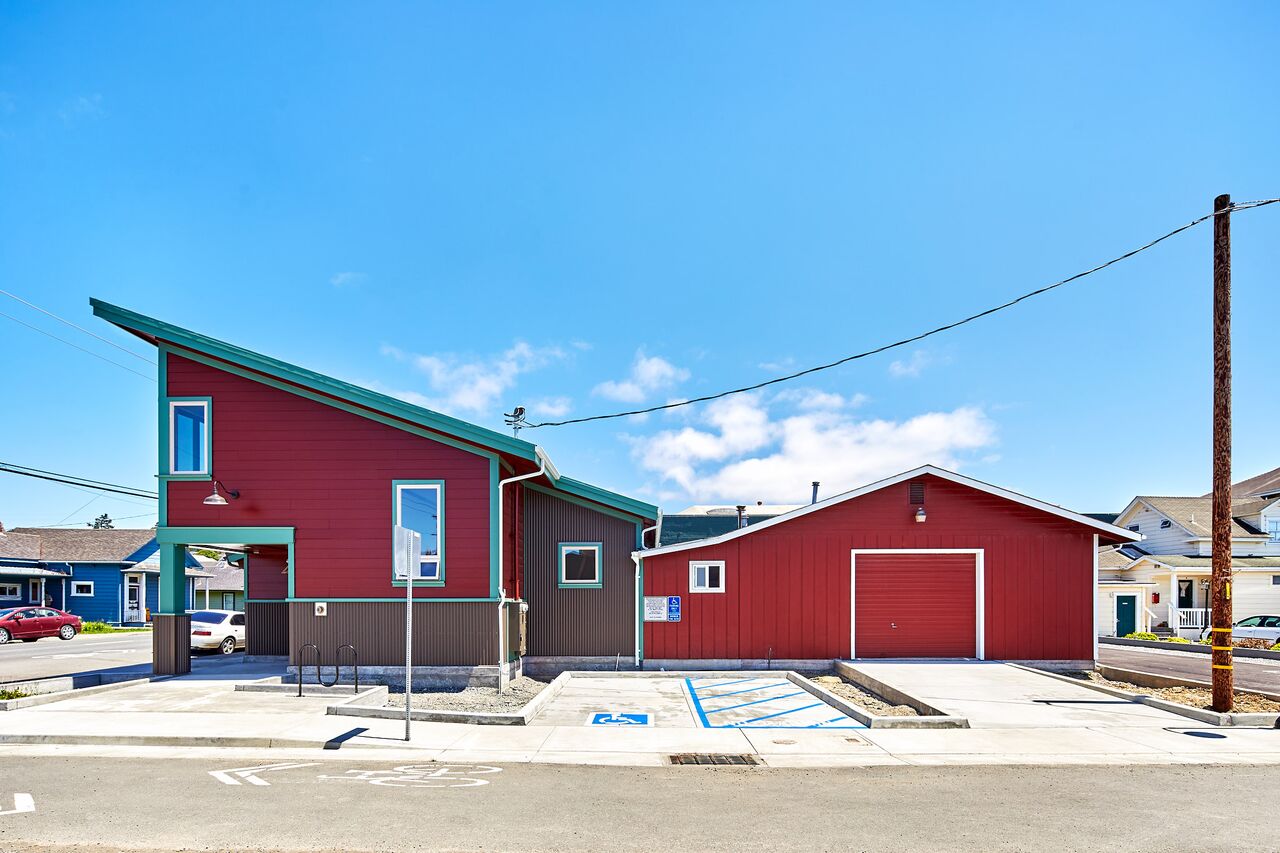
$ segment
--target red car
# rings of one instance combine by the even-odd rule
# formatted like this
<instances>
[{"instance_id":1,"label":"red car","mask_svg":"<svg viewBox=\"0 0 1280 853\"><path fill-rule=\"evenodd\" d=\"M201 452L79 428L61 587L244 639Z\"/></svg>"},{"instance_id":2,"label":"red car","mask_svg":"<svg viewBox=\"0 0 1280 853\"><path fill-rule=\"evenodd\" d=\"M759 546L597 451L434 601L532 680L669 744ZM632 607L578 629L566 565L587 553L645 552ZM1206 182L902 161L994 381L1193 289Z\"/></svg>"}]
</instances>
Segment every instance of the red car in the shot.
<instances>
[{"instance_id":1,"label":"red car","mask_svg":"<svg viewBox=\"0 0 1280 853\"><path fill-rule=\"evenodd\" d=\"M44 637L58 637L64 640L71 640L80 632L82 625L81 617L48 607L27 606L23 607L0 609L0 645L16 640L31 642Z\"/></svg>"}]
</instances>

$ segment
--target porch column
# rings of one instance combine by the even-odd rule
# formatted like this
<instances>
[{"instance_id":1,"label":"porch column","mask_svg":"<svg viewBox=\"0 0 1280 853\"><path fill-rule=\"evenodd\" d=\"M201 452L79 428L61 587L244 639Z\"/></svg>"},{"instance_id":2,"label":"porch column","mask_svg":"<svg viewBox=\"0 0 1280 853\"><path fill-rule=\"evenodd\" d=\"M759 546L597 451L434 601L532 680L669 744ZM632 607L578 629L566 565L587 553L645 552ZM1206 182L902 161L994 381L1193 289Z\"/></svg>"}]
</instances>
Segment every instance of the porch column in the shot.
<instances>
[{"instance_id":1,"label":"porch column","mask_svg":"<svg viewBox=\"0 0 1280 853\"><path fill-rule=\"evenodd\" d=\"M186 612L185 546L179 544L159 543L160 564L158 612L153 615L153 673L165 675L184 674L190 672L190 617Z\"/></svg>"},{"instance_id":2,"label":"porch column","mask_svg":"<svg viewBox=\"0 0 1280 853\"><path fill-rule=\"evenodd\" d=\"M1177 637L1180 619L1178 613L1178 576L1176 572L1171 572L1170 577L1170 587L1168 611L1168 617L1169 627Z\"/></svg>"}]
</instances>

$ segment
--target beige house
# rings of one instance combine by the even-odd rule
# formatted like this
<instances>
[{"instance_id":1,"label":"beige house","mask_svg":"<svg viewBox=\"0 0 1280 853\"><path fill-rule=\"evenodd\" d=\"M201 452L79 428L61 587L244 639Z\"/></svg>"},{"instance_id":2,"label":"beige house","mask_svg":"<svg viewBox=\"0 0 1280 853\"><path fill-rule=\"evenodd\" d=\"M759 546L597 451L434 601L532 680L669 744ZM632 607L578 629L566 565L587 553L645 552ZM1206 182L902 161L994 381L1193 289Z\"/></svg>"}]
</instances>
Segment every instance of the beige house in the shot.
<instances>
[{"instance_id":1,"label":"beige house","mask_svg":"<svg viewBox=\"0 0 1280 853\"><path fill-rule=\"evenodd\" d=\"M1209 622L1208 584L1211 570L1211 497L1138 496L1116 517L1114 524L1144 536L1140 543L1101 551L1098 558L1097 629L1101 636L1122 636L1133 631L1180 635L1192 639L1198 638ZM1232 586L1233 617L1236 621L1255 615L1280 615L1280 468L1233 486L1232 558Z\"/></svg>"}]
</instances>

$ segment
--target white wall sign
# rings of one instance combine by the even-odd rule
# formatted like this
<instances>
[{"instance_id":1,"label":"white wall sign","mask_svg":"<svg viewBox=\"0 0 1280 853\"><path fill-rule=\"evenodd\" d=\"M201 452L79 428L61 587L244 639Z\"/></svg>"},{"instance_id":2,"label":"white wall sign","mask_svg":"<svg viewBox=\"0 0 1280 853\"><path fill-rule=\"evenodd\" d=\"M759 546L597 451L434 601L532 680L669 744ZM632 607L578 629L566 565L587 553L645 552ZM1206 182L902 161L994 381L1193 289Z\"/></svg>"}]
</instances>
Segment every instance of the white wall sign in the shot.
<instances>
[{"instance_id":1,"label":"white wall sign","mask_svg":"<svg viewBox=\"0 0 1280 853\"><path fill-rule=\"evenodd\" d=\"M667 600L666 596L644 596L644 622L663 622L667 621Z\"/></svg>"}]
</instances>

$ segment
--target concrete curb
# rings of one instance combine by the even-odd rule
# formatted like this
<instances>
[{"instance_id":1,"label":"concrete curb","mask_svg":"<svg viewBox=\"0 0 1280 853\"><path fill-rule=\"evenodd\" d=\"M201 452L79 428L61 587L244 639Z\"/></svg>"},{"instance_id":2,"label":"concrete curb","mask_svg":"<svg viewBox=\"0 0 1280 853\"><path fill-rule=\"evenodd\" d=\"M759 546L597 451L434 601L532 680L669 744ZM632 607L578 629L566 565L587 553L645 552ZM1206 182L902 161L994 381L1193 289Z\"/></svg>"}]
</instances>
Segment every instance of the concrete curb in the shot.
<instances>
[{"instance_id":1,"label":"concrete curb","mask_svg":"<svg viewBox=\"0 0 1280 853\"><path fill-rule=\"evenodd\" d=\"M879 716L871 714L864 709L841 698L796 672L787 672L788 680L835 708L870 728L883 729L891 728L914 729L970 728L967 718L944 715L909 717Z\"/></svg>"},{"instance_id":2,"label":"concrete curb","mask_svg":"<svg viewBox=\"0 0 1280 853\"><path fill-rule=\"evenodd\" d=\"M877 727L922 728L970 728L967 718L951 715L856 668L854 664L844 661L836 661L834 666L838 674L858 686L878 695L895 704L907 705L915 709L922 716L914 718L884 717L873 717L878 721L887 721L912 720L916 725L896 725L882 724ZM928 719L940 722L930 725L921 725L919 721Z\"/></svg>"},{"instance_id":3,"label":"concrete curb","mask_svg":"<svg viewBox=\"0 0 1280 853\"><path fill-rule=\"evenodd\" d=\"M1095 670L1108 679L1128 681L1141 686L1150 687L1196 687L1211 689L1213 685L1209 682L1112 666L1098 663ZM1280 694L1242 687L1237 687L1235 692L1256 695L1280 703Z\"/></svg>"},{"instance_id":4,"label":"concrete curb","mask_svg":"<svg viewBox=\"0 0 1280 853\"><path fill-rule=\"evenodd\" d=\"M559 675L517 712L476 712L421 709L411 709L410 716L411 720L422 721L471 724L478 725L500 725L525 726L541 711L543 706L560 693L573 676L570 672L564 672ZM374 707L355 704L355 699L329 706L326 713L333 715L386 719L404 719L404 710L386 707L384 698L382 705Z\"/></svg>"},{"instance_id":5,"label":"concrete curb","mask_svg":"<svg viewBox=\"0 0 1280 853\"><path fill-rule=\"evenodd\" d=\"M1121 638L1099 637L1098 642L1105 645L1125 646L1157 649L1191 654L1212 655L1210 647L1194 642L1188 643L1175 643ZM1231 652L1235 656L1280 661L1280 652L1258 649L1236 648Z\"/></svg>"},{"instance_id":6,"label":"concrete curb","mask_svg":"<svg viewBox=\"0 0 1280 853\"><path fill-rule=\"evenodd\" d=\"M218 747L247 748L324 748L327 741L260 737L219 737L128 735L56 735L34 734L0 734L0 744L77 745L106 746Z\"/></svg>"},{"instance_id":7,"label":"concrete curb","mask_svg":"<svg viewBox=\"0 0 1280 853\"><path fill-rule=\"evenodd\" d=\"M1214 726L1275 727L1280 714L1221 713L1200 709L1142 694L1126 691L1055 673L1014 664L1009 665L1114 697L1132 701Z\"/></svg>"}]
</instances>

